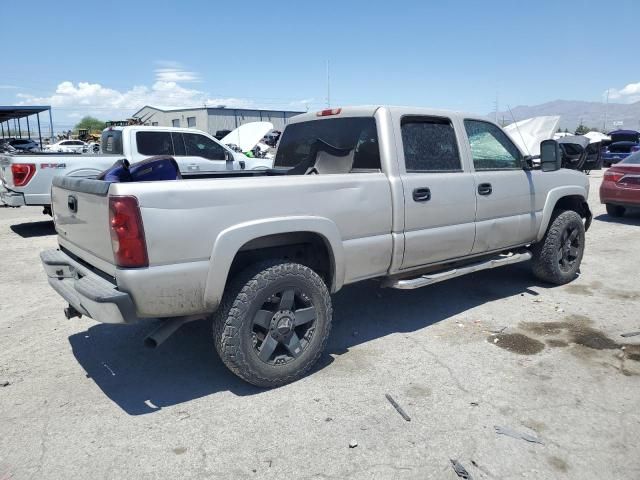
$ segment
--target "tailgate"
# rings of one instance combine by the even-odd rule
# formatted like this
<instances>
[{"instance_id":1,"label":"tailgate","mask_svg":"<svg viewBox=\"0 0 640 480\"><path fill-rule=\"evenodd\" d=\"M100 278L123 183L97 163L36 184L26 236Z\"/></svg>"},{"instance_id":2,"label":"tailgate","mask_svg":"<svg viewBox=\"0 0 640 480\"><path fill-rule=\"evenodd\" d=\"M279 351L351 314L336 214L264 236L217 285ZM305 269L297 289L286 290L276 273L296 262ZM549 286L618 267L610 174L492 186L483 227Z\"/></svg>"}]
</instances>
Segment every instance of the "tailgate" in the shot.
<instances>
[{"instance_id":1,"label":"tailgate","mask_svg":"<svg viewBox=\"0 0 640 480\"><path fill-rule=\"evenodd\" d=\"M66 248L79 257L111 275L115 273L114 257L112 248L109 224L109 205L108 192L110 183L98 180L60 176L56 176L53 181L51 194L54 220L59 239L60 245Z\"/></svg>"}]
</instances>

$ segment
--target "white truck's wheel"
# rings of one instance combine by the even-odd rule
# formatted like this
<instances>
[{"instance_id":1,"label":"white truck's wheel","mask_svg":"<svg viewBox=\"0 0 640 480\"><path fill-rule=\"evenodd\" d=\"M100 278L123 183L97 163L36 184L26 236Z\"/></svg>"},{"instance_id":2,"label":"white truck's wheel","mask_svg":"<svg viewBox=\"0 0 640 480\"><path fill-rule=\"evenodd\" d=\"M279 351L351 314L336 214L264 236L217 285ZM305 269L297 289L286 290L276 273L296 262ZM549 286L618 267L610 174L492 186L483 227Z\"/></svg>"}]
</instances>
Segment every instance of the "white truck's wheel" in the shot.
<instances>
[{"instance_id":1,"label":"white truck's wheel","mask_svg":"<svg viewBox=\"0 0 640 480\"><path fill-rule=\"evenodd\" d=\"M213 316L213 335L216 348L222 360L231 371L249 383L263 387L276 387L299 379L316 363L325 347L331 327L332 311L330 295L322 278L310 268L300 264L283 261L272 261L251 267L237 275L228 289L218 310Z\"/></svg>"}]
</instances>

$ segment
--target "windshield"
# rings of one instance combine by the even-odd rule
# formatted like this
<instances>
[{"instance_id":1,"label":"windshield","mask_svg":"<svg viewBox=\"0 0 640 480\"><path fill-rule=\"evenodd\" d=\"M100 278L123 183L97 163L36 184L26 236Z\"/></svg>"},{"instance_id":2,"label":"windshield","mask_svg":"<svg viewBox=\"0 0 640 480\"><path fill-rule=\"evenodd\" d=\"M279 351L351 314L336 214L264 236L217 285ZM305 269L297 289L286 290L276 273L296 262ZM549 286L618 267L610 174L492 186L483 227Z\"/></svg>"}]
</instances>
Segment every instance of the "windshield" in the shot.
<instances>
[{"instance_id":1,"label":"windshield","mask_svg":"<svg viewBox=\"0 0 640 480\"><path fill-rule=\"evenodd\" d=\"M640 151L634 153L626 158L620 162L618 163L623 164L640 164Z\"/></svg>"},{"instance_id":2,"label":"windshield","mask_svg":"<svg viewBox=\"0 0 640 480\"><path fill-rule=\"evenodd\" d=\"M380 169L380 160L375 119L371 117L351 117L320 120L316 120L292 124L286 127L280 141L274 163L275 168L288 168L299 167L300 173L305 173L315 165L319 152L323 151L340 158L346 164L351 164L351 169Z\"/></svg>"}]
</instances>

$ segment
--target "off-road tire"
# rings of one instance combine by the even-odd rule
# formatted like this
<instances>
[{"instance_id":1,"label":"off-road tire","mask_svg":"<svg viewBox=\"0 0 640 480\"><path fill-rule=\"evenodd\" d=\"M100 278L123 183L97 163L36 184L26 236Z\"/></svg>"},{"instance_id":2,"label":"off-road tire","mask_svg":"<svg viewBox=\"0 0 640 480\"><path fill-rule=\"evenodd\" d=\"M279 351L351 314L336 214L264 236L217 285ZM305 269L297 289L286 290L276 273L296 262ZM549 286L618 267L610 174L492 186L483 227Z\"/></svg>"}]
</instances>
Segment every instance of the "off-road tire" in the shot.
<instances>
[{"instance_id":1,"label":"off-road tire","mask_svg":"<svg viewBox=\"0 0 640 480\"><path fill-rule=\"evenodd\" d=\"M239 273L233 278L228 286L218 309L212 316L213 338L216 349L223 363L235 374L247 382L260 387L277 387L298 380L306 374L319 359L325 347L330 333L332 316L332 306L330 294L324 281L319 275L307 266L282 260L269 260L252 266ZM305 291L316 309L315 329L308 343L300 356L283 365L269 365L261 360L255 350L252 334L252 316L260 309L269 293L279 285L292 285Z\"/></svg>"},{"instance_id":2,"label":"off-road tire","mask_svg":"<svg viewBox=\"0 0 640 480\"><path fill-rule=\"evenodd\" d=\"M532 246L532 270L536 277L546 282L558 285L566 284L574 279L577 275L584 252L585 242L585 231L582 219L576 211L567 210L558 212L552 217L551 222L542 240ZM577 236L579 244L577 257L570 267L565 269L561 268L558 258L563 236L570 229L577 229Z\"/></svg>"},{"instance_id":3,"label":"off-road tire","mask_svg":"<svg viewBox=\"0 0 640 480\"><path fill-rule=\"evenodd\" d=\"M618 218L623 216L626 210L625 207L619 206L618 205L606 204L606 210L608 215L612 217Z\"/></svg>"}]
</instances>

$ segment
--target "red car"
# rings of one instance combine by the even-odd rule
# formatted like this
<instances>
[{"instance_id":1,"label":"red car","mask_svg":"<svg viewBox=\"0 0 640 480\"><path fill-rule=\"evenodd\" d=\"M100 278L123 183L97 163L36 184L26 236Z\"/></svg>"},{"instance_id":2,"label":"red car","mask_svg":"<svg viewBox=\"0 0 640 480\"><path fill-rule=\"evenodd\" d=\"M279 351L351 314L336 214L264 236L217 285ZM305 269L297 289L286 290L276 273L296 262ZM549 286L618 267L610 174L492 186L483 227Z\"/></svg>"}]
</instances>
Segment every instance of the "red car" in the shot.
<instances>
[{"instance_id":1,"label":"red car","mask_svg":"<svg viewBox=\"0 0 640 480\"><path fill-rule=\"evenodd\" d=\"M608 214L614 217L619 217L623 215L628 207L633 207L640 208L640 151L629 156L625 159L605 171L603 181L600 188L600 202L606 205L606 209Z\"/></svg>"}]
</instances>

